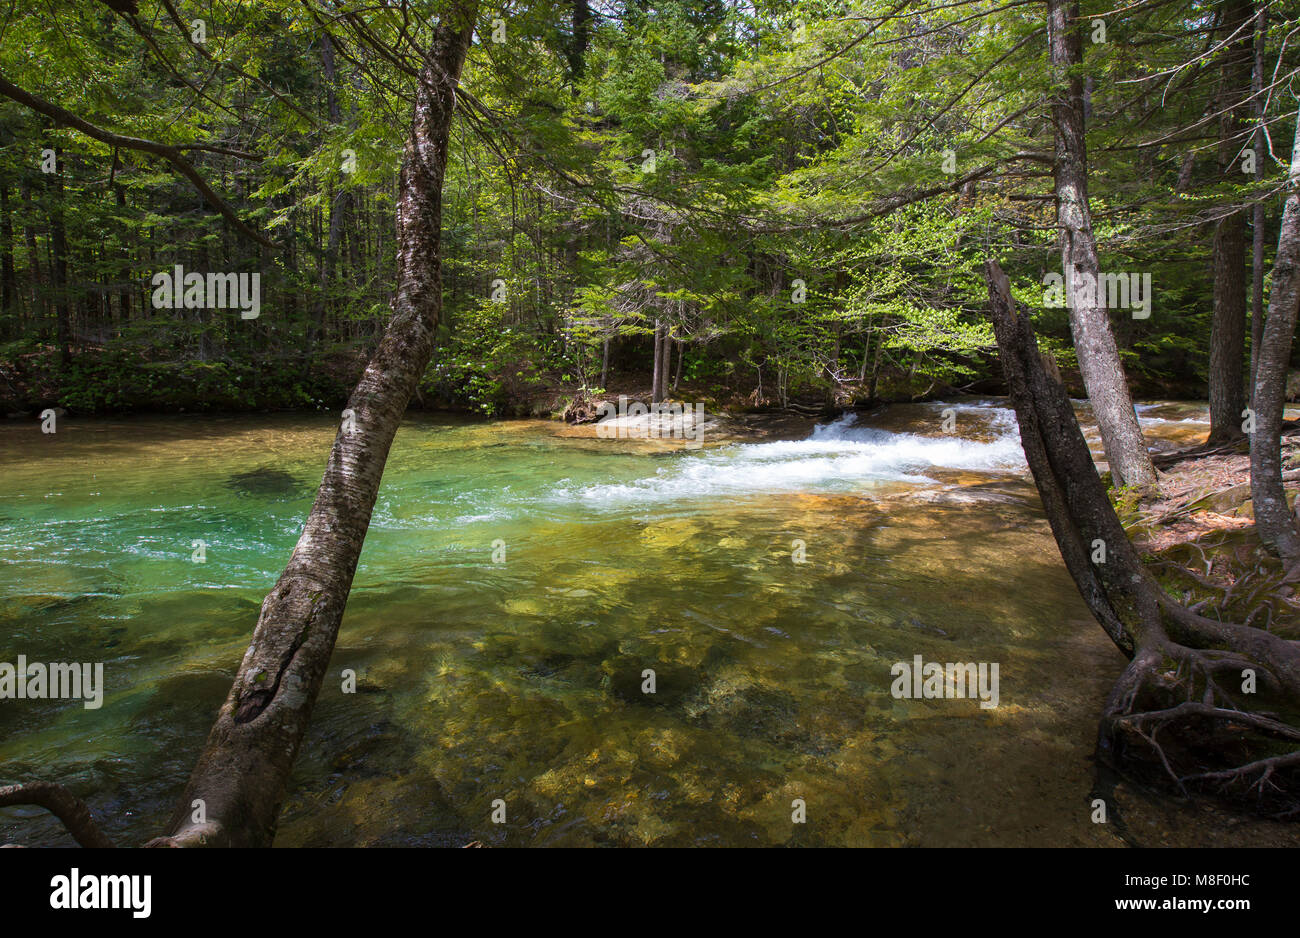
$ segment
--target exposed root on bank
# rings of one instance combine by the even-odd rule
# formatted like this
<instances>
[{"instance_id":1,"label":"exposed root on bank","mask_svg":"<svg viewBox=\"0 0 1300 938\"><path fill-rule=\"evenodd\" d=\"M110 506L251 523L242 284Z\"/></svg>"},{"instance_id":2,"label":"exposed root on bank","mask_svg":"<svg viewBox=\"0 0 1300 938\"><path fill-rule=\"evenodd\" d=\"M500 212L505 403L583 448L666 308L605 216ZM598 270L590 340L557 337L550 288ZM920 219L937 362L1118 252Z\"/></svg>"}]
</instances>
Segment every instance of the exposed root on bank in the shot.
<instances>
[{"instance_id":1,"label":"exposed root on bank","mask_svg":"<svg viewBox=\"0 0 1300 938\"><path fill-rule=\"evenodd\" d=\"M1298 622L1288 583L1294 572L1261 555L1248 522L1223 524L1214 536L1224 539L1207 547L1202 536L1164 545L1199 556L1201 566L1193 573L1172 557L1158 557L1149 569L1127 535L1099 477L1063 387L1044 368L1029 319L1016 313L1005 276L994 261L987 268L993 322L1026 456L1063 559L1098 622L1130 661L1106 700L1098 729L1097 758L1103 766L1187 797L1210 794L1274 819L1300 817L1300 643L1291 639ZM1251 562L1244 569L1226 561L1228 538ZM1248 602L1256 605L1240 622L1230 615ZM1171 521L1179 509L1165 505L1161 518ZM1173 484L1155 500L1177 498ZM1167 591L1157 577L1184 585Z\"/></svg>"},{"instance_id":2,"label":"exposed root on bank","mask_svg":"<svg viewBox=\"0 0 1300 938\"><path fill-rule=\"evenodd\" d=\"M1208 442L1181 450L1153 455L1152 462L1157 469L1164 470L1188 460L1201 459L1205 457L1236 454L1249 455L1249 440L1244 434L1236 438L1216 443ZM1287 446L1288 438L1300 436L1300 421L1283 421L1282 432L1283 445Z\"/></svg>"}]
</instances>

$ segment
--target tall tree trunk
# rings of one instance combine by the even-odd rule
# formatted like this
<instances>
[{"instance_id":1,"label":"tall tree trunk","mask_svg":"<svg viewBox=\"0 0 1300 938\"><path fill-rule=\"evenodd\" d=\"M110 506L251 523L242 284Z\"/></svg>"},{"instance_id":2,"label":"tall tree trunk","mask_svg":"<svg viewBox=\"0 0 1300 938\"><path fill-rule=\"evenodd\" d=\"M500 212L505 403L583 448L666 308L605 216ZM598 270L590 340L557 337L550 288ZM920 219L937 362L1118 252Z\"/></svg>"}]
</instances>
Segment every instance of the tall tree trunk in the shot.
<instances>
[{"instance_id":1,"label":"tall tree trunk","mask_svg":"<svg viewBox=\"0 0 1300 938\"><path fill-rule=\"evenodd\" d=\"M660 400L665 400L668 396L669 377L671 373L672 353L672 340L669 326L665 323L662 339L662 360L660 372L660 385L658 395Z\"/></svg>"},{"instance_id":2,"label":"tall tree trunk","mask_svg":"<svg viewBox=\"0 0 1300 938\"><path fill-rule=\"evenodd\" d=\"M602 366L600 384L602 389L607 388L608 384L609 361L610 345L610 339L607 335L603 340L602 359Z\"/></svg>"},{"instance_id":3,"label":"tall tree trunk","mask_svg":"<svg viewBox=\"0 0 1300 938\"><path fill-rule=\"evenodd\" d=\"M13 237L14 233L9 198L8 179L0 179L0 246L0 315L15 315L15 299L16 291L13 246ZM15 335L19 332L15 321Z\"/></svg>"},{"instance_id":4,"label":"tall tree trunk","mask_svg":"<svg viewBox=\"0 0 1300 938\"><path fill-rule=\"evenodd\" d=\"M201 305L193 311L198 333L198 360L202 362L210 360L212 356L210 329L214 315ZM200 242L197 252L200 270L211 270L207 242Z\"/></svg>"},{"instance_id":5,"label":"tall tree trunk","mask_svg":"<svg viewBox=\"0 0 1300 938\"><path fill-rule=\"evenodd\" d=\"M1256 527L1261 540L1276 554L1288 561L1300 559L1300 534L1287 504L1283 487L1280 440L1285 402L1285 387L1300 300L1300 126L1298 122L1289 171L1289 192L1283 212L1270 292L1268 312L1258 356L1256 380L1252 397L1255 413L1255 427L1251 439L1251 489Z\"/></svg>"},{"instance_id":6,"label":"tall tree trunk","mask_svg":"<svg viewBox=\"0 0 1300 938\"><path fill-rule=\"evenodd\" d=\"M660 387L662 360L662 322L656 318L654 332L654 353L651 394L653 403L658 403L661 399L659 391Z\"/></svg>"},{"instance_id":7,"label":"tall tree trunk","mask_svg":"<svg viewBox=\"0 0 1300 938\"><path fill-rule=\"evenodd\" d=\"M312 511L285 570L263 604L253 638L170 825L169 835L154 845L266 846L273 838L282 797L330 659L390 447L410 397L430 359L441 314L441 197L456 88L471 37L477 4L468 0L455 5L434 29L417 81L411 130L405 146L397 203L397 290L387 331L348 403L356 428L338 432ZM195 801L202 801L206 819L196 820Z\"/></svg>"},{"instance_id":8,"label":"tall tree trunk","mask_svg":"<svg viewBox=\"0 0 1300 938\"><path fill-rule=\"evenodd\" d=\"M1245 245L1246 211L1238 210L1217 222L1213 240L1213 263L1214 277L1209 374L1209 402L1211 425L1208 442L1219 443L1240 437L1246 398L1243 368L1246 318L1246 258ZM1223 41L1237 33L1222 55L1221 90L1218 97L1219 123L1218 166L1220 179L1240 173L1236 157L1241 147L1238 138L1244 128L1243 111L1249 92L1252 68L1252 30L1248 27L1253 16L1251 0L1225 0L1221 20Z\"/></svg>"},{"instance_id":9,"label":"tall tree trunk","mask_svg":"<svg viewBox=\"0 0 1300 938\"><path fill-rule=\"evenodd\" d=\"M61 149L55 149L55 172L50 175L49 186L52 193L52 202L50 209L52 264L57 320L57 336L61 360L65 365L70 361L71 327L67 275L67 247L63 211L63 190Z\"/></svg>"},{"instance_id":10,"label":"tall tree trunk","mask_svg":"<svg viewBox=\"0 0 1300 938\"><path fill-rule=\"evenodd\" d=\"M120 318L117 334L120 338L122 330L130 320L132 283L131 272L131 248L124 244L121 251L121 264L118 275L119 312ZM126 218L126 203L125 186L114 181L115 200L119 213L119 217ZM121 163L116 150L113 155L114 165L114 175L121 170Z\"/></svg>"},{"instance_id":11,"label":"tall tree trunk","mask_svg":"<svg viewBox=\"0 0 1300 938\"><path fill-rule=\"evenodd\" d=\"M1085 602L1115 645L1130 661L1106 700L1098 733L1097 761L1114 768L1144 772L1163 765L1164 780L1186 795L1188 786L1222 794L1232 779L1260 793L1246 796L1263 814L1294 813L1297 799L1281 784L1268 787L1281 793L1281 803L1264 804L1265 782L1296 756L1279 750L1279 740L1300 740L1300 729L1282 723L1271 708L1251 711L1235 692L1230 699L1215 681L1221 672L1231 680L1247 669L1257 673L1265 693L1280 690L1287 705L1300 698L1300 644L1248 625L1202 616L1172 599L1146 569L1121 524L1094 469L1093 461L1063 386L1048 374L1028 316L1017 313L1006 277L994 260L985 263L992 315L1000 359L1018 421L1024 452L1061 555ZM1189 756L1188 738L1196 743Z\"/></svg>"},{"instance_id":12,"label":"tall tree trunk","mask_svg":"<svg viewBox=\"0 0 1300 938\"><path fill-rule=\"evenodd\" d=\"M1257 373L1258 353L1263 334L1264 318L1263 287L1264 283L1265 229L1266 223L1263 203L1254 206L1252 224L1252 291L1250 371L1248 385L1252 392ZM1253 397L1249 404L1254 407Z\"/></svg>"},{"instance_id":13,"label":"tall tree trunk","mask_svg":"<svg viewBox=\"0 0 1300 938\"><path fill-rule=\"evenodd\" d=\"M878 382L881 366L881 360L884 341L883 331L881 334L877 335L872 364L871 374L867 397L868 402L873 402L876 398L878 386Z\"/></svg>"},{"instance_id":14,"label":"tall tree trunk","mask_svg":"<svg viewBox=\"0 0 1300 938\"><path fill-rule=\"evenodd\" d=\"M568 61L570 77L575 84L582 79L585 72L585 60L589 39L590 25L592 14L588 0L572 0L571 6L572 18L572 36L565 53Z\"/></svg>"},{"instance_id":15,"label":"tall tree trunk","mask_svg":"<svg viewBox=\"0 0 1300 938\"><path fill-rule=\"evenodd\" d=\"M313 344L325 332L327 313L330 306L330 295L334 288L343 224L351 203L351 190L345 185L336 197L331 186L327 192L329 209L328 230L328 241L323 260L320 289L321 293L314 315L313 326L308 344ZM342 121L336 90L336 70L332 39L328 32L323 32L321 38L322 69L327 95L327 106L331 122L336 125Z\"/></svg>"},{"instance_id":16,"label":"tall tree trunk","mask_svg":"<svg viewBox=\"0 0 1300 938\"><path fill-rule=\"evenodd\" d=\"M1211 427L1207 442L1220 443L1239 438L1246 401L1243 366L1246 318L1245 240L1245 213L1237 212L1216 224L1213 242L1214 285L1209 367L1209 398Z\"/></svg>"},{"instance_id":17,"label":"tall tree trunk","mask_svg":"<svg viewBox=\"0 0 1300 938\"><path fill-rule=\"evenodd\" d=\"M1106 308L1098 290L1084 291L1087 279L1097 285L1099 267L1087 193L1087 169L1082 96L1084 87L1077 71L1082 62L1082 49L1077 18L1077 4L1066 0L1048 0L1048 35L1055 90L1052 113L1055 130L1055 187L1063 269L1066 285L1074 299L1070 307L1071 328L1082 375L1099 428L1115 484L1146 488L1156 483L1155 470L1148 455L1130 395ZM1092 302L1086 302L1085 291L1092 294Z\"/></svg>"},{"instance_id":18,"label":"tall tree trunk","mask_svg":"<svg viewBox=\"0 0 1300 938\"><path fill-rule=\"evenodd\" d=\"M326 270L327 262L322 244L322 230L320 209L315 209L310 216L311 220L310 231L313 249L317 262L316 280L317 286L316 296L311 306L305 334L308 348L313 347L319 336L325 317L325 299L328 280ZM332 211L333 201L333 186L326 182L325 189L325 203Z\"/></svg>"},{"instance_id":19,"label":"tall tree trunk","mask_svg":"<svg viewBox=\"0 0 1300 938\"><path fill-rule=\"evenodd\" d=\"M1260 344L1262 340L1264 321L1264 264L1266 237L1265 207L1262 201L1253 206L1252 229L1252 296L1250 369L1249 385L1253 393ZM1256 163L1256 177L1260 172L1266 145L1263 127L1263 102L1264 62L1267 21L1266 8L1261 0L1256 16L1252 86L1254 101L1254 116L1256 124L1252 140Z\"/></svg>"},{"instance_id":20,"label":"tall tree trunk","mask_svg":"<svg viewBox=\"0 0 1300 938\"><path fill-rule=\"evenodd\" d=\"M36 208L32 188L25 178L20 180L20 191L25 208L26 220L24 227L24 239L27 247L31 292L31 316L38 324L44 320L45 312L42 294L42 276L39 252L37 246L35 229L30 220L36 217Z\"/></svg>"},{"instance_id":21,"label":"tall tree trunk","mask_svg":"<svg viewBox=\"0 0 1300 938\"><path fill-rule=\"evenodd\" d=\"M286 272L282 281L284 292L285 322L296 326L298 322L298 299L303 286L299 277L298 244L300 239L295 237L287 240L286 248L284 252ZM298 228L299 212L295 209L289 209L289 228L295 232ZM287 191L287 201L289 206L297 206L299 199L292 184Z\"/></svg>"}]
</instances>

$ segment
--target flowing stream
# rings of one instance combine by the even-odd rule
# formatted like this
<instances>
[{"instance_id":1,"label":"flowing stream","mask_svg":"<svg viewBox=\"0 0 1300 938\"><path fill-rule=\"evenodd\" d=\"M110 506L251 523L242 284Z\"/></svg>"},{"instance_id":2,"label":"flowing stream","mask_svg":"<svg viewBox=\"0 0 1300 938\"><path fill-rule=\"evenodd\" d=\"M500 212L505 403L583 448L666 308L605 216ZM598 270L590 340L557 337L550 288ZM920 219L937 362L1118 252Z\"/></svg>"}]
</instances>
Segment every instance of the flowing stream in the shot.
<instances>
[{"instance_id":1,"label":"flowing stream","mask_svg":"<svg viewBox=\"0 0 1300 938\"><path fill-rule=\"evenodd\" d=\"M1075 594L1027 476L1013 415L1001 401L896 406L873 418L847 416L784 439L713 441L694 451L677 442L604 439L543 421L472 423L412 416L394 445L336 650L286 802L277 845L502 845L1119 845L1113 829L1090 822L1091 750L1098 707L1123 662ZM112 836L129 845L161 833L246 645L262 599L282 568L309 509L336 426L332 417L292 416L64 421L51 436L29 423L0 425L0 661L103 662L106 688L99 710L68 700L0 700L0 783L40 777L64 782L88 799ZM926 661L999 663L1000 702L990 710L969 699L895 699L890 667L919 655ZM1145 842L1246 842L1200 817L1155 807ZM0 843L65 844L60 826L37 809L0 810ZM1205 433L1203 409L1153 404L1141 412L1151 435L1183 443ZM343 693L343 669L356 672L356 693ZM794 800L804 801L807 823L791 823ZM655 671L656 693L642 693L644 670ZM490 822L501 801L507 822Z\"/></svg>"}]
</instances>

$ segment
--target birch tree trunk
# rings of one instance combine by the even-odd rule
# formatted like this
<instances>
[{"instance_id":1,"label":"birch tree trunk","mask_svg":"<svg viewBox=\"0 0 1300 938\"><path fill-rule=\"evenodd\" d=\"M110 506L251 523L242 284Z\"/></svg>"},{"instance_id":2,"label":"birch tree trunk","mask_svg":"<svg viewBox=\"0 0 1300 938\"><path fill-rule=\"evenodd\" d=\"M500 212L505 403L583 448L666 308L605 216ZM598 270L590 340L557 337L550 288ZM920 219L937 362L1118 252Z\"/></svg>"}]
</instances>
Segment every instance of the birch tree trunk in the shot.
<instances>
[{"instance_id":1,"label":"birch tree trunk","mask_svg":"<svg viewBox=\"0 0 1300 938\"><path fill-rule=\"evenodd\" d=\"M253 638L170 825L169 836L151 842L157 846L268 846L273 838L283 794L330 659L390 447L405 408L430 358L441 313L441 195L457 84L471 38L476 4L469 0L457 4L435 28L417 82L411 130L405 147L397 201L398 272L392 319L374 357L349 400L356 427L349 433L346 422L336 437L316 500L287 566L263 604ZM205 819L199 820L195 802L201 802Z\"/></svg>"},{"instance_id":2,"label":"birch tree trunk","mask_svg":"<svg viewBox=\"0 0 1300 938\"><path fill-rule=\"evenodd\" d=\"M1115 483L1146 488L1156 483L1155 470L1148 455L1130 395L1106 307L1098 289L1099 266L1088 201L1083 106L1083 84L1076 70L1082 62L1082 49L1077 20L1078 5L1068 0L1048 0L1048 37L1055 89L1051 112L1055 129L1055 186L1064 280L1073 300L1069 311L1075 350Z\"/></svg>"}]
</instances>

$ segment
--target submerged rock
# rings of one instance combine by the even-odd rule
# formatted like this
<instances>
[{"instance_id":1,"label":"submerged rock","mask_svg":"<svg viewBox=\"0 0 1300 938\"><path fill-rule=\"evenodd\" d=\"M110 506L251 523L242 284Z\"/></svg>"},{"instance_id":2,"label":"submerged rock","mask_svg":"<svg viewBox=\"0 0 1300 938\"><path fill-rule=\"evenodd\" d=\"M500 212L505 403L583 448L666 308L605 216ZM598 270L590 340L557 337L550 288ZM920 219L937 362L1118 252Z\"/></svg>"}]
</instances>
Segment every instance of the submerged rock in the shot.
<instances>
[{"instance_id":1,"label":"submerged rock","mask_svg":"<svg viewBox=\"0 0 1300 938\"><path fill-rule=\"evenodd\" d=\"M282 497L288 498L299 495L302 488L297 480L289 473L281 469L266 466L230 476L226 483L227 487L243 494Z\"/></svg>"},{"instance_id":2,"label":"submerged rock","mask_svg":"<svg viewBox=\"0 0 1300 938\"><path fill-rule=\"evenodd\" d=\"M336 772L346 773L352 778L384 777L399 778L409 773L416 750L416 746L408 733L386 720L381 720L352 735L333 756L330 768Z\"/></svg>"},{"instance_id":3,"label":"submerged rock","mask_svg":"<svg viewBox=\"0 0 1300 938\"><path fill-rule=\"evenodd\" d=\"M783 688L759 683L736 669L709 683L701 695L688 706L688 715L695 721L711 730L745 739L759 740L786 749L813 754L822 754L835 748L800 725L797 699Z\"/></svg>"},{"instance_id":4,"label":"submerged rock","mask_svg":"<svg viewBox=\"0 0 1300 938\"><path fill-rule=\"evenodd\" d=\"M202 739L229 692L233 681L233 674L212 670L182 672L161 680L148 698L132 716L130 720L133 732L158 738Z\"/></svg>"},{"instance_id":5,"label":"submerged rock","mask_svg":"<svg viewBox=\"0 0 1300 938\"><path fill-rule=\"evenodd\" d=\"M670 707L678 706L699 687L700 675L694 668L635 655L624 654L608 659L602 663L602 669L609 677L609 690L616 698L643 706ZM648 670L653 671L653 694L644 690L650 677L644 673Z\"/></svg>"}]
</instances>

